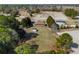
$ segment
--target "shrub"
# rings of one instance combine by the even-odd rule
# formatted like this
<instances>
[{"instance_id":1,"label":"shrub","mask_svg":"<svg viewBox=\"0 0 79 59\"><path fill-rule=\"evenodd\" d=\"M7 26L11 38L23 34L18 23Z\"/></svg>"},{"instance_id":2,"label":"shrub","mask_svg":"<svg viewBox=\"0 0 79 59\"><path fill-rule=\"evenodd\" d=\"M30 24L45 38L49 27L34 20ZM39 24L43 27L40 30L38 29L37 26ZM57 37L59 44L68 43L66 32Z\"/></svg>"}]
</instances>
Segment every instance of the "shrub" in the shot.
<instances>
[{"instance_id":1,"label":"shrub","mask_svg":"<svg viewBox=\"0 0 79 59\"><path fill-rule=\"evenodd\" d=\"M51 27L52 24L56 22L54 20L50 15L47 19L47 21L46 21L49 27Z\"/></svg>"},{"instance_id":2,"label":"shrub","mask_svg":"<svg viewBox=\"0 0 79 59\"><path fill-rule=\"evenodd\" d=\"M15 29L19 27L19 22L14 18L16 17L10 16L0 16L0 25L4 26L5 27Z\"/></svg>"},{"instance_id":3,"label":"shrub","mask_svg":"<svg viewBox=\"0 0 79 59\"><path fill-rule=\"evenodd\" d=\"M18 54L30 54L31 52L30 47L27 45L21 45L15 48L15 52Z\"/></svg>"},{"instance_id":4,"label":"shrub","mask_svg":"<svg viewBox=\"0 0 79 59\"><path fill-rule=\"evenodd\" d=\"M15 43L15 39L16 40L20 38L16 35L15 37L12 33L13 32L10 28L6 28L2 26L0 26L0 53L13 53L13 50L16 45Z\"/></svg>"},{"instance_id":5,"label":"shrub","mask_svg":"<svg viewBox=\"0 0 79 59\"><path fill-rule=\"evenodd\" d=\"M76 11L73 9L66 9L65 12L66 15L73 18L77 15L77 11Z\"/></svg>"},{"instance_id":6,"label":"shrub","mask_svg":"<svg viewBox=\"0 0 79 59\"><path fill-rule=\"evenodd\" d=\"M61 47L61 48L65 47L63 48L70 48L71 44L73 43L73 39L72 38L68 33L65 33L61 35L57 40L57 46Z\"/></svg>"},{"instance_id":7,"label":"shrub","mask_svg":"<svg viewBox=\"0 0 79 59\"><path fill-rule=\"evenodd\" d=\"M37 45L33 46L35 45L31 45L23 44L15 48L15 52L18 54L28 54L35 53L38 47Z\"/></svg>"}]
</instances>

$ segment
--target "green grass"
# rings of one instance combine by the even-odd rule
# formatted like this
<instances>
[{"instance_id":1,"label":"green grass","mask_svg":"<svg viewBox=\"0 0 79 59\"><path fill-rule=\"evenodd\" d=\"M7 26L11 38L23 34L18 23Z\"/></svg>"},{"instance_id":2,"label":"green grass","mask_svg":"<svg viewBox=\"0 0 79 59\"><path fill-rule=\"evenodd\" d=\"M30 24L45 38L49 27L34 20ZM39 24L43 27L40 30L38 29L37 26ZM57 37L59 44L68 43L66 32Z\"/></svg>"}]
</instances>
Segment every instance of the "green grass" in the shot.
<instances>
[{"instance_id":1,"label":"green grass","mask_svg":"<svg viewBox=\"0 0 79 59\"><path fill-rule=\"evenodd\" d=\"M31 43L29 42L35 41L39 46L39 47L37 51L38 52L48 51L51 50L52 45L54 45L56 41L56 34L51 32L52 31L50 31L45 27L40 27L36 26L34 27L38 29L38 36L37 37L32 39L26 42ZM27 29L28 32L31 32L32 30L32 28Z\"/></svg>"}]
</instances>

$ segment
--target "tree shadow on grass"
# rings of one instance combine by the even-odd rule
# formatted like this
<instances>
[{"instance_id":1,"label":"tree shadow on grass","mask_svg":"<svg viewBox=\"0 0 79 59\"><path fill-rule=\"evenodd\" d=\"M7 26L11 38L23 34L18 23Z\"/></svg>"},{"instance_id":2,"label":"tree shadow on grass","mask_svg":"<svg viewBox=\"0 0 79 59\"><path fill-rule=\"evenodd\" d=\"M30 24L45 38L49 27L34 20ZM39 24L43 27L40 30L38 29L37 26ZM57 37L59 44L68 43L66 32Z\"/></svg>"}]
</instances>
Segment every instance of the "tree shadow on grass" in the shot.
<instances>
[{"instance_id":1,"label":"tree shadow on grass","mask_svg":"<svg viewBox=\"0 0 79 59\"><path fill-rule=\"evenodd\" d=\"M35 38L39 35L36 33L26 33L24 37L25 40L29 40L33 38Z\"/></svg>"},{"instance_id":2,"label":"tree shadow on grass","mask_svg":"<svg viewBox=\"0 0 79 59\"><path fill-rule=\"evenodd\" d=\"M78 48L79 45L76 43L72 43L71 48Z\"/></svg>"},{"instance_id":3,"label":"tree shadow on grass","mask_svg":"<svg viewBox=\"0 0 79 59\"><path fill-rule=\"evenodd\" d=\"M39 45L33 44L35 45L32 45L30 49L32 50L32 54L36 53L37 49L38 49Z\"/></svg>"},{"instance_id":4,"label":"tree shadow on grass","mask_svg":"<svg viewBox=\"0 0 79 59\"><path fill-rule=\"evenodd\" d=\"M20 40L20 42L24 42L28 40L32 40L30 39L35 38L39 35L36 33L31 33L33 32L28 33L24 30L22 29L18 29L17 32L20 38L19 42Z\"/></svg>"}]
</instances>

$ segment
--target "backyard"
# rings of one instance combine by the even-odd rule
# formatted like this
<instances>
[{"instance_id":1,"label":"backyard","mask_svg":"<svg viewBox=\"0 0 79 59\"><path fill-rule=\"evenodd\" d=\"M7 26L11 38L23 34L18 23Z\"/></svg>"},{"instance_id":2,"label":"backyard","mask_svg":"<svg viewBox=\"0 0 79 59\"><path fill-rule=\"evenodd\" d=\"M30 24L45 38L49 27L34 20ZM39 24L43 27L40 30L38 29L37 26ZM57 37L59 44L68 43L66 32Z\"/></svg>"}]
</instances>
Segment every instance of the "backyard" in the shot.
<instances>
[{"instance_id":1,"label":"backyard","mask_svg":"<svg viewBox=\"0 0 79 59\"><path fill-rule=\"evenodd\" d=\"M47 27L35 26L33 27L25 30L28 32L31 32L33 28L37 28L38 30L38 36L36 38L32 38L31 40L26 41L26 43L29 43L34 42L39 46L37 52L38 53L39 52L40 53L46 51L50 51L52 46L55 44L56 40L56 34L51 32Z\"/></svg>"}]
</instances>

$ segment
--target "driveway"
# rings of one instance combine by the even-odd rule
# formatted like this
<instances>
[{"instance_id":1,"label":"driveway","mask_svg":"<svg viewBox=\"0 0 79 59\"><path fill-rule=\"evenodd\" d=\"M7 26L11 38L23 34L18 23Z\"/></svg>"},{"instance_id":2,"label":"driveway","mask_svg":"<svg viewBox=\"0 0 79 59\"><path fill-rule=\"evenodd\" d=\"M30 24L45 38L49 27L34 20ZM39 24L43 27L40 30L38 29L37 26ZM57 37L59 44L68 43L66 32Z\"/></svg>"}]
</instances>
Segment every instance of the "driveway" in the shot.
<instances>
[{"instance_id":1,"label":"driveway","mask_svg":"<svg viewBox=\"0 0 79 59\"><path fill-rule=\"evenodd\" d=\"M73 40L73 43L72 48L73 52L70 53L73 54L79 54L79 30L75 30L71 31L59 32L56 34L60 35L64 33L68 33L72 36Z\"/></svg>"}]
</instances>

